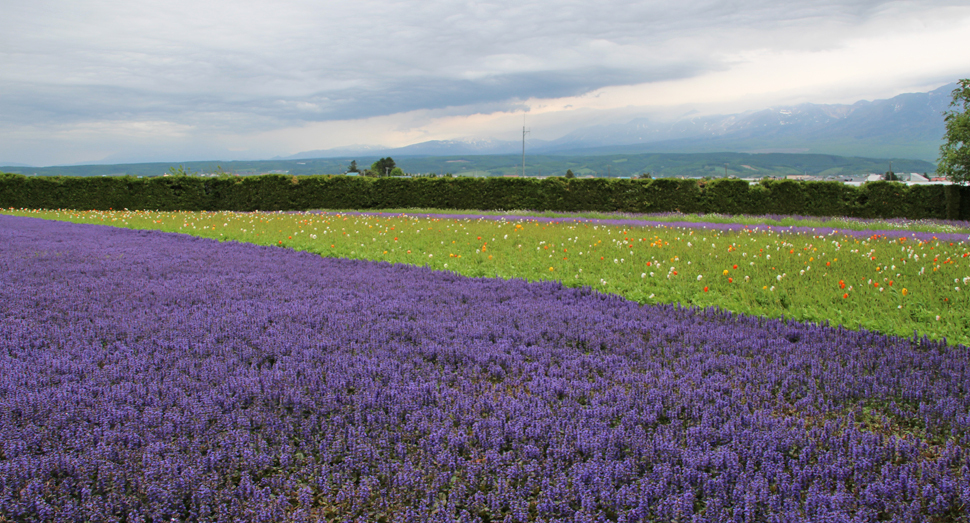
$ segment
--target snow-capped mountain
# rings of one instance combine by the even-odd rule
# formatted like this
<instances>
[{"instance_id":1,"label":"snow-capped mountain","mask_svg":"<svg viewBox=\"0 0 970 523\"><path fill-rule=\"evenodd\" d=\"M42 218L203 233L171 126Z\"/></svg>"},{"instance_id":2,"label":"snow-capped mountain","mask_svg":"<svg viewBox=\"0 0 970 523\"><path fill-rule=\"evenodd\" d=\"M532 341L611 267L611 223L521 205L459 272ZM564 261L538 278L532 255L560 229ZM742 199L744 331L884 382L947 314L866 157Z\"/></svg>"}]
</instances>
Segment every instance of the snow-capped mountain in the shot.
<instances>
[{"instance_id":1,"label":"snow-capped mountain","mask_svg":"<svg viewBox=\"0 0 970 523\"><path fill-rule=\"evenodd\" d=\"M598 152L803 152L872 157L904 157L935 161L944 132L942 113L947 110L954 85L948 85L926 93L907 93L886 100L860 101L850 105L800 104L729 115L689 116L673 121L656 121L644 118L610 124L581 128L552 141L529 139L528 147L529 154L592 154ZM461 140L434 140L397 148L364 145L303 152L286 158L294 159L363 156L440 156L513 154L521 151L522 142L487 139L465 139Z\"/></svg>"},{"instance_id":2,"label":"snow-capped mountain","mask_svg":"<svg viewBox=\"0 0 970 523\"><path fill-rule=\"evenodd\" d=\"M645 151L741 151L778 149L793 152L812 152L879 157L903 147L914 158L935 159L944 131L942 114L948 107L954 85L948 85L927 93L908 93L885 100L861 101L847 105L801 104L738 114L683 118L673 122L658 122L645 119L636 119L629 122L580 129L548 143L543 149L547 153L620 146L628 152L641 145Z\"/></svg>"}]
</instances>

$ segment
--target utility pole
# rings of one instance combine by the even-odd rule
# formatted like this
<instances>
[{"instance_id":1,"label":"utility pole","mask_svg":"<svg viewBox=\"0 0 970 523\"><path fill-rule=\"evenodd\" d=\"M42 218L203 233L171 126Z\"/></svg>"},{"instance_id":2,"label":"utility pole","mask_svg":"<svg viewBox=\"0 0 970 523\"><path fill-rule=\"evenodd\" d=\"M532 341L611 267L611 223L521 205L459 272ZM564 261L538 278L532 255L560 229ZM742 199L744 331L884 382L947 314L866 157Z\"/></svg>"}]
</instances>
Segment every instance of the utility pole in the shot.
<instances>
[{"instance_id":1,"label":"utility pole","mask_svg":"<svg viewBox=\"0 0 970 523\"><path fill-rule=\"evenodd\" d=\"M526 130L526 126L523 126L522 150L522 176L525 177L525 140L526 134L531 131Z\"/></svg>"}]
</instances>

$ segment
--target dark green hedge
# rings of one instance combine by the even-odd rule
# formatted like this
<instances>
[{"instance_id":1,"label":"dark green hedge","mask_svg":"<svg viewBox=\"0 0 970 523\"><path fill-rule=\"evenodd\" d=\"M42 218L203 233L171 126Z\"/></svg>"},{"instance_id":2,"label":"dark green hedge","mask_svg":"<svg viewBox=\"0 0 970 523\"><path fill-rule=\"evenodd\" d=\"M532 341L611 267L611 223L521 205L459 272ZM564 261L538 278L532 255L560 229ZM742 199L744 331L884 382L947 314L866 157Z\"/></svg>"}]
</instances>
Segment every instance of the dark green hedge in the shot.
<instances>
[{"instance_id":1,"label":"dark green hedge","mask_svg":"<svg viewBox=\"0 0 970 523\"><path fill-rule=\"evenodd\" d=\"M272 175L238 178L159 177L153 178L111 177L28 177L4 173L0 177L0 207L35 208L244 211L265 210L426 208L455 209L559 211L593 211L643 213L663 212L824 216L845 216L865 218L970 219L970 188L962 186L922 185L909 186L890 182L871 182L855 188L838 182L802 182L787 180L766 180L755 186L736 179L695 180L667 179L644 180L547 178L542 180L526 178L370 178L343 176L294 176Z\"/></svg>"}]
</instances>

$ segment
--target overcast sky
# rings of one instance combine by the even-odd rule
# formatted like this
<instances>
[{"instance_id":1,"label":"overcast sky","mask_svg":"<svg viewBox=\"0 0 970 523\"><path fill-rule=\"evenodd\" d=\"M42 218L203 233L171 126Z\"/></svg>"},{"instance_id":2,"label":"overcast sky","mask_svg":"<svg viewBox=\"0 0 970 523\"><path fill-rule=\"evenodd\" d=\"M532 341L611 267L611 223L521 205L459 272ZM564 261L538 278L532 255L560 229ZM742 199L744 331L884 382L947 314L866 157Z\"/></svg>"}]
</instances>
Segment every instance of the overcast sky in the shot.
<instances>
[{"instance_id":1,"label":"overcast sky","mask_svg":"<svg viewBox=\"0 0 970 523\"><path fill-rule=\"evenodd\" d=\"M0 163L47 165L85 162L261 158L357 144L400 146L427 140L469 138L520 139L524 120L534 138L553 139L580 127L644 115L667 119L692 111L723 114L803 102L849 103L929 90L970 76L970 8L965 0L910 2L773 0L550 1L224 0L0 0Z\"/></svg>"}]
</instances>

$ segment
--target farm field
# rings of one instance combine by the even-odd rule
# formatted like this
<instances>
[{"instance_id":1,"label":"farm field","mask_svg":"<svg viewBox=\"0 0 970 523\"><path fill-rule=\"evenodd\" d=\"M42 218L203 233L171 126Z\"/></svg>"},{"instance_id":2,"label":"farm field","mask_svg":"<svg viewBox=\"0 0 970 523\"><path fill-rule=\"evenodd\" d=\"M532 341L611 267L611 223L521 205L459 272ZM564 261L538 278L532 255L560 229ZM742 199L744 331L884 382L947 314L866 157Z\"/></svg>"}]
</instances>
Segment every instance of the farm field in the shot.
<instances>
[{"instance_id":1,"label":"farm field","mask_svg":"<svg viewBox=\"0 0 970 523\"><path fill-rule=\"evenodd\" d=\"M759 295L778 306L782 290L792 300L786 310L807 309L810 301L846 304L868 300L870 316L921 305L936 317L912 325L957 325L964 304L958 272L967 272L965 245L940 233L889 238L827 232L797 235L752 228L634 229L627 224L315 214L59 213L79 223L0 215L0 480L0 521L966 521L970 500L970 353L943 329L905 338L849 329L654 302L672 300L704 306L703 299L720 295L751 306ZM103 222L118 226L172 228L211 238L89 225ZM637 291L643 305L617 295ZM867 314L843 305L855 321Z\"/></svg>"},{"instance_id":2,"label":"farm field","mask_svg":"<svg viewBox=\"0 0 970 523\"><path fill-rule=\"evenodd\" d=\"M284 247L332 257L404 263L476 277L520 278L530 281L557 280L570 287L588 287L646 304L668 303L702 307L714 306L737 313L808 321L901 336L946 339L949 343L970 344L970 299L966 290L970 282L970 231L966 224L894 221L826 220L792 217L741 217L564 215L526 216L485 214L375 213L213 213L98 211L7 211L3 212L61 220L185 233L214 239Z\"/></svg>"}]
</instances>

